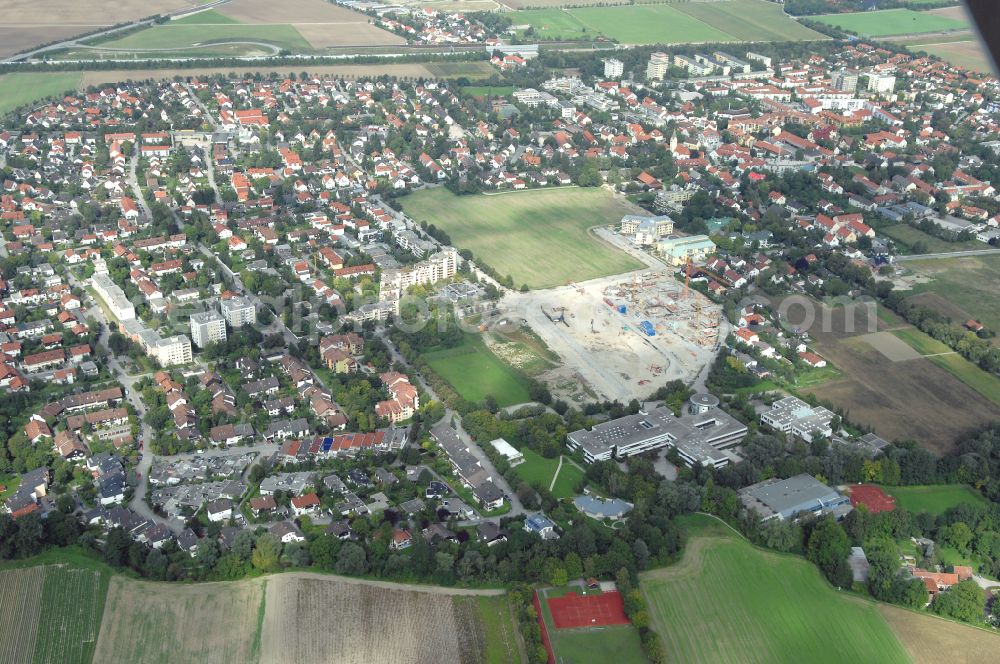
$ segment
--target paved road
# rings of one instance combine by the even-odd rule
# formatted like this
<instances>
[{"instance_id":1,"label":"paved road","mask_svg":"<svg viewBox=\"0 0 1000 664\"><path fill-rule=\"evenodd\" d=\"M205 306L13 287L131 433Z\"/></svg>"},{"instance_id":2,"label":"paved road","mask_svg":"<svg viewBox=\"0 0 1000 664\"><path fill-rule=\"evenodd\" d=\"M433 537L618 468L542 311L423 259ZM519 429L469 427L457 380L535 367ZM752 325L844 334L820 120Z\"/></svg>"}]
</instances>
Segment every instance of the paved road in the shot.
<instances>
[{"instance_id":1,"label":"paved road","mask_svg":"<svg viewBox=\"0 0 1000 664\"><path fill-rule=\"evenodd\" d=\"M996 254L1000 253L1000 248L985 248L982 249L948 252L908 255L895 257L895 262L904 262L911 261L956 258Z\"/></svg>"},{"instance_id":2,"label":"paved road","mask_svg":"<svg viewBox=\"0 0 1000 664\"><path fill-rule=\"evenodd\" d=\"M141 210L144 217L151 223L152 219L151 211L143 195L137 179L137 168L140 158L142 141L138 140L135 142L133 155L131 159L127 179L127 181L132 190L134 199Z\"/></svg>"}]
</instances>

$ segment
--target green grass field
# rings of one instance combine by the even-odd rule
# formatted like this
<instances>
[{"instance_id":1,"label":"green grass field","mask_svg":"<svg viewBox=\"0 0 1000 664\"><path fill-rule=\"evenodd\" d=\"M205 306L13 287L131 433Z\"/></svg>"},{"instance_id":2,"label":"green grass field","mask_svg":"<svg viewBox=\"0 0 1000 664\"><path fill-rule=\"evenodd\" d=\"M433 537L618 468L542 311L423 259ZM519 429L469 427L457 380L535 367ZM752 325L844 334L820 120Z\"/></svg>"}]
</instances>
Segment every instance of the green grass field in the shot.
<instances>
[{"instance_id":1,"label":"green grass field","mask_svg":"<svg viewBox=\"0 0 1000 664\"><path fill-rule=\"evenodd\" d=\"M488 395L492 395L502 407L530 401L526 381L488 349L478 335L466 335L465 341L461 346L423 354L423 359L464 398L476 403L480 402Z\"/></svg>"},{"instance_id":2,"label":"green grass field","mask_svg":"<svg viewBox=\"0 0 1000 664\"><path fill-rule=\"evenodd\" d=\"M907 9L891 9L889 10L811 16L810 19L821 22L865 36L875 37L940 32L952 30L966 29L970 26L966 21L939 16L925 12L920 12Z\"/></svg>"},{"instance_id":3,"label":"green grass field","mask_svg":"<svg viewBox=\"0 0 1000 664\"><path fill-rule=\"evenodd\" d=\"M510 605L505 596L456 597L452 600L458 603L467 601L476 603L476 609L486 637L485 664L505 664L512 661L516 661L520 658L517 641L517 629L514 623Z\"/></svg>"},{"instance_id":4,"label":"green grass field","mask_svg":"<svg viewBox=\"0 0 1000 664\"><path fill-rule=\"evenodd\" d=\"M0 116L4 116L22 106L33 104L50 97L60 97L65 94L75 92L83 74L79 72L66 72L64 73L11 73L0 75Z\"/></svg>"},{"instance_id":5,"label":"green grass field","mask_svg":"<svg viewBox=\"0 0 1000 664\"><path fill-rule=\"evenodd\" d=\"M589 231L591 227L617 223L623 215L633 211L602 188L553 188L488 195L457 196L442 187L420 191L401 199L405 212L418 222L426 221L447 232L455 246L472 251L477 259L491 266L501 275L510 275L516 285L526 284L531 288L545 288L634 270L644 267L639 261L594 237Z\"/></svg>"},{"instance_id":6,"label":"green grass field","mask_svg":"<svg viewBox=\"0 0 1000 664\"><path fill-rule=\"evenodd\" d=\"M170 21L167 25L186 25L225 24L240 24L238 20L215 11L216 10L207 10L179 19Z\"/></svg>"},{"instance_id":7,"label":"green grass field","mask_svg":"<svg viewBox=\"0 0 1000 664\"><path fill-rule=\"evenodd\" d=\"M542 600L542 596L557 597L571 591L563 587L540 592L540 604L551 645L557 661L561 664L583 664L611 662L618 664L649 664L643 651L638 631L631 625L604 626L597 628L555 629L548 603Z\"/></svg>"},{"instance_id":8,"label":"green grass field","mask_svg":"<svg viewBox=\"0 0 1000 664\"><path fill-rule=\"evenodd\" d=\"M522 480L532 485L541 485L547 489L551 486L551 493L558 499L570 498L577 495L576 487L585 476L583 471L570 462L568 458L564 458L561 468L559 464L559 457L549 459L528 448L521 448L525 461L514 468L516 473ZM555 475L558 468L558 476ZM555 480L553 485L553 476Z\"/></svg>"},{"instance_id":9,"label":"green grass field","mask_svg":"<svg viewBox=\"0 0 1000 664\"><path fill-rule=\"evenodd\" d=\"M532 36L548 40L591 40L601 36L626 44L678 43L740 41L782 41L824 39L822 35L803 26L783 13L779 5L759 0L728 0L708 3L682 3L601 7L556 8L517 11L510 16L514 25L530 25L534 30Z\"/></svg>"},{"instance_id":10,"label":"green grass field","mask_svg":"<svg viewBox=\"0 0 1000 664\"><path fill-rule=\"evenodd\" d=\"M880 228L879 233L886 236L895 241L905 255L912 253L911 247L920 241L926 245L926 253L941 253L983 248L983 244L975 240L951 242L928 234L913 226L906 224L899 224Z\"/></svg>"},{"instance_id":11,"label":"green grass field","mask_svg":"<svg viewBox=\"0 0 1000 664\"><path fill-rule=\"evenodd\" d=\"M640 575L641 587L649 602L653 626L660 634L670 661L690 663L732 664L767 663L875 663L910 662L906 652L873 603L831 588L814 565L796 556L776 554L759 549L704 517L697 516L686 520L688 536L683 558L677 565Z\"/></svg>"},{"instance_id":12,"label":"green grass field","mask_svg":"<svg viewBox=\"0 0 1000 664\"><path fill-rule=\"evenodd\" d=\"M488 62L482 61L473 61L471 62L431 62L425 64L425 68L434 76L438 78L450 78L465 77L471 79L479 79L488 78L497 72Z\"/></svg>"},{"instance_id":13,"label":"green grass field","mask_svg":"<svg viewBox=\"0 0 1000 664\"><path fill-rule=\"evenodd\" d=\"M929 512L936 515L942 514L949 509L963 503L986 504L987 500L978 491L966 485L956 484L952 485L933 485L894 487L882 487L886 492L895 497L897 505L915 513L922 512Z\"/></svg>"},{"instance_id":14,"label":"green grass field","mask_svg":"<svg viewBox=\"0 0 1000 664\"><path fill-rule=\"evenodd\" d=\"M914 285L913 293L933 292L937 294L993 330L1000 331L1000 298L996 297L1000 289L1000 254L979 256L907 262L906 266L923 276L930 277L930 281ZM956 315L944 312L959 323L964 322L956 319ZM982 243L977 243L981 249Z\"/></svg>"},{"instance_id":15,"label":"green grass field","mask_svg":"<svg viewBox=\"0 0 1000 664\"><path fill-rule=\"evenodd\" d=\"M312 50L311 46L293 26L281 24L267 25L227 24L187 24L176 22L157 26L131 34L121 39L101 44L102 48L142 51L158 49L182 49L201 44L213 44L238 41L261 42L297 52L307 52Z\"/></svg>"},{"instance_id":16,"label":"green grass field","mask_svg":"<svg viewBox=\"0 0 1000 664\"><path fill-rule=\"evenodd\" d=\"M35 645L34 664L48 663L57 664L88 663L92 660L101 623L110 574L92 569L69 566L47 566L43 585L42 608L39 620L39 638Z\"/></svg>"}]
</instances>

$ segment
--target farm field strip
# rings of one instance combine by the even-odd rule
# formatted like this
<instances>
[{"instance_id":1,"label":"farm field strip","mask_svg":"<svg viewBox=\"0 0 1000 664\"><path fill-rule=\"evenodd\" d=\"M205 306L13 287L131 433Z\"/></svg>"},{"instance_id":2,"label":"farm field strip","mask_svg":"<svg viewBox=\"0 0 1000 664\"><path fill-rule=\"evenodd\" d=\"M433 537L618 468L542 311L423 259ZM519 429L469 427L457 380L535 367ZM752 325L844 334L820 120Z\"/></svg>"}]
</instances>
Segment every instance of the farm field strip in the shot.
<instances>
[{"instance_id":1,"label":"farm field strip","mask_svg":"<svg viewBox=\"0 0 1000 664\"><path fill-rule=\"evenodd\" d=\"M483 661L487 645L476 604L436 591L400 590L373 585L344 582L333 577L312 574L308 575L279 575L268 580L265 616L261 636L261 663L336 661L341 664L366 664L373 662L391 661L403 664L436 661L470 664ZM313 616L322 621L322 627L303 628L302 616ZM342 607L335 617L330 614L333 607Z\"/></svg>"},{"instance_id":2,"label":"farm field strip","mask_svg":"<svg viewBox=\"0 0 1000 664\"><path fill-rule=\"evenodd\" d=\"M197 661L206 664L222 664L251 661L256 634L259 607L263 598L262 583L258 580L228 583L210 583L191 585L145 582L114 576L111 581L93 661L103 663L162 662Z\"/></svg>"},{"instance_id":3,"label":"farm field strip","mask_svg":"<svg viewBox=\"0 0 1000 664\"><path fill-rule=\"evenodd\" d=\"M952 65L973 71L987 73L993 73L993 67L988 54L983 48L980 42L974 38L969 40L957 41L944 41L919 45L907 45L909 50L917 52L922 51L941 58Z\"/></svg>"},{"instance_id":4,"label":"farm field strip","mask_svg":"<svg viewBox=\"0 0 1000 664\"><path fill-rule=\"evenodd\" d=\"M0 664L22 664L31 660L36 647L36 640L39 630L39 617L42 606L42 591L45 573L45 567L31 567L29 568L0 571Z\"/></svg>"},{"instance_id":5,"label":"farm field strip","mask_svg":"<svg viewBox=\"0 0 1000 664\"><path fill-rule=\"evenodd\" d=\"M874 37L928 33L966 29L970 26L966 20L906 9L891 9L887 10L832 14L811 16L810 19L859 34Z\"/></svg>"},{"instance_id":6,"label":"farm field strip","mask_svg":"<svg viewBox=\"0 0 1000 664\"><path fill-rule=\"evenodd\" d=\"M66 72L64 73L11 73L0 75L0 116L3 116L22 106L30 105L50 97L55 97L74 92L80 84L82 76L81 72Z\"/></svg>"},{"instance_id":7,"label":"farm field strip","mask_svg":"<svg viewBox=\"0 0 1000 664\"><path fill-rule=\"evenodd\" d=\"M901 339L919 353L922 357L940 367L977 392L1000 407L1000 377L986 372L972 362L963 357L945 344L915 328L894 330L892 334Z\"/></svg>"},{"instance_id":8,"label":"farm field strip","mask_svg":"<svg viewBox=\"0 0 1000 664\"><path fill-rule=\"evenodd\" d=\"M44 637L37 640L34 656L35 664L61 664L78 663L83 664L91 662L100 628L107 588L107 577L94 570L59 566L47 566L42 595L42 608L39 620L39 634Z\"/></svg>"}]
</instances>

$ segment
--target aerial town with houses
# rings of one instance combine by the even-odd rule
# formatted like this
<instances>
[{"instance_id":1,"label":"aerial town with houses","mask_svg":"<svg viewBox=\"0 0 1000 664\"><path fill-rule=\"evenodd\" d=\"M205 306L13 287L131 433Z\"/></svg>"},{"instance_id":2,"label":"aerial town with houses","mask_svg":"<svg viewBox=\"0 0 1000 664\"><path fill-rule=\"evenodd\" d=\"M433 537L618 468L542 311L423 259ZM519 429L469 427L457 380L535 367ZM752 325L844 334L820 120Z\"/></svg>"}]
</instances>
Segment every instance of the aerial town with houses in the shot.
<instances>
[{"instance_id":1,"label":"aerial town with houses","mask_svg":"<svg viewBox=\"0 0 1000 664\"><path fill-rule=\"evenodd\" d=\"M950 449L934 434L883 431L856 408L810 393L808 383L849 374L825 336L792 322L786 300L869 300L927 333L937 346L995 382L1000 361L989 319L951 320L899 301L892 288L911 276L906 259L943 243L959 243L971 254L1000 245L1000 93L996 79L860 40L795 50L766 45L632 49L559 67L545 53L496 51L489 62L513 84L498 93L468 95L456 81L298 75L192 76L106 86L48 101L0 126L0 390L11 409L0 471L3 518L14 524L68 513L95 542L125 535L147 561L152 550L187 557L157 579L211 579L241 537L273 536L293 566L319 565L320 539L365 556L371 567L338 562L337 572L417 579L417 550L464 582L484 570L503 582L518 577L509 548L553 557L581 521L625 534L634 560L667 561L679 551L676 529L649 515L697 511L750 520L766 535L828 520L863 531L878 513L853 486L900 484L916 439ZM623 211L587 232L636 261L634 268L541 289L503 272L505 248L470 251L454 231L410 215L410 200L436 189L463 196L520 196L516 191L598 190ZM934 606L962 583L996 579L1000 550L956 546L955 523L939 528L920 522L910 550L890 558L894 580L919 583L917 607ZM570 380L522 374L494 342L477 348L516 376L520 399L471 390L437 358L497 327L553 355ZM500 44L498 35L460 13L378 12L379 26L426 44ZM855 546L846 580L864 584L881 563ZM998 494L981 469L949 469L938 473ZM613 579L621 566L587 559L575 576ZM963 556L934 558L932 534ZM553 231L548 252L571 252ZM654 522L649 528L629 525L632 512ZM700 483L692 506L681 482ZM901 240L900 226L930 240ZM457 369L485 377L491 365Z\"/></svg>"}]
</instances>

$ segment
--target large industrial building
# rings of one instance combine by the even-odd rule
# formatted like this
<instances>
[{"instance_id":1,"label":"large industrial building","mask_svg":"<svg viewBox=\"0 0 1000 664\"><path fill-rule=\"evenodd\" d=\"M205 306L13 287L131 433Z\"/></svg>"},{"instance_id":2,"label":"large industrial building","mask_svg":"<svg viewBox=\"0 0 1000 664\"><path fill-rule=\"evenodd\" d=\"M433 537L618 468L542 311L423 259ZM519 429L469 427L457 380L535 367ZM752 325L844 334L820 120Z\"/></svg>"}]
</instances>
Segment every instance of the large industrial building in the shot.
<instances>
[{"instance_id":1,"label":"large industrial building","mask_svg":"<svg viewBox=\"0 0 1000 664\"><path fill-rule=\"evenodd\" d=\"M829 438L832 434L832 424L835 414L831 411L823 407L812 407L804 401L796 397L789 396L774 402L770 410L763 412L760 417L760 422L775 430L795 436L807 442L822 438Z\"/></svg>"},{"instance_id":2,"label":"large industrial building","mask_svg":"<svg viewBox=\"0 0 1000 664\"><path fill-rule=\"evenodd\" d=\"M829 513L839 518L851 510L850 499L808 474L802 474L783 480L773 478L741 489L738 493L744 505L757 513L765 520L777 518L783 520L796 519L805 514L821 515Z\"/></svg>"},{"instance_id":3,"label":"large industrial building","mask_svg":"<svg viewBox=\"0 0 1000 664\"><path fill-rule=\"evenodd\" d=\"M709 394L695 394L680 417L675 416L670 408L662 405L646 404L637 414L629 415L597 425L590 430L578 430L567 435L567 444L572 450L580 449L588 463L615 458L622 458L667 447L674 447L688 466L700 465L721 468L737 457L727 450L740 442L749 430L746 426L718 407L718 399Z\"/></svg>"}]
</instances>

